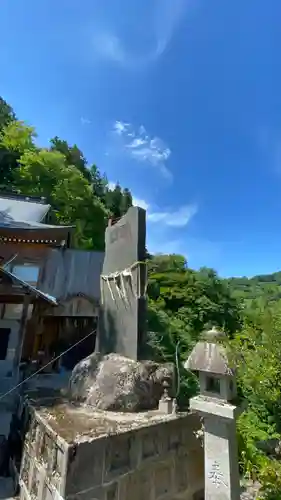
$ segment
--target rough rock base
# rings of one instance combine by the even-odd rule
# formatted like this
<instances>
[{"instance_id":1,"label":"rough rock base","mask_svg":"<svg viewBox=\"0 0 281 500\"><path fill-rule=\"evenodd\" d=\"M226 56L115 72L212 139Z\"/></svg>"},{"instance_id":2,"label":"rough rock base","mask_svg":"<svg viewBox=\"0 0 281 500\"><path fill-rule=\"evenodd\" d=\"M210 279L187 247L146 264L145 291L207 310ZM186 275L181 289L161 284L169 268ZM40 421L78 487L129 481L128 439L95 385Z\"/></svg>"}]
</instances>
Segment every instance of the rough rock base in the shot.
<instances>
[{"instance_id":1,"label":"rough rock base","mask_svg":"<svg viewBox=\"0 0 281 500\"><path fill-rule=\"evenodd\" d=\"M128 412L135 412L156 409L163 392L163 381L167 381L170 387L170 392L173 393L174 385L174 368L173 364L165 364L161 365L151 361L135 361L120 355L113 353L104 356L99 353L94 353L78 363L73 370L69 383L68 396L70 400L82 402L101 410L106 410Z\"/></svg>"}]
</instances>

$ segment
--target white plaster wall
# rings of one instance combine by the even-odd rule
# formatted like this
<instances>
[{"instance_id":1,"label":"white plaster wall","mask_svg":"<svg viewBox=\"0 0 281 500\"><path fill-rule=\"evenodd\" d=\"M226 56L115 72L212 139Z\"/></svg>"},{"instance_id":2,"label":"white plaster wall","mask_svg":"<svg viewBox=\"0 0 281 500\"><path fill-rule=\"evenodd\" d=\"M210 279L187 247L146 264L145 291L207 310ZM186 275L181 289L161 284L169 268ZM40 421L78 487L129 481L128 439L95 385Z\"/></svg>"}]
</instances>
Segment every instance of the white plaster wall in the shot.
<instances>
[{"instance_id":1,"label":"white plaster wall","mask_svg":"<svg viewBox=\"0 0 281 500\"><path fill-rule=\"evenodd\" d=\"M0 320L0 328L7 328L11 329L6 357L6 360L0 360L0 377L6 377L7 373L13 369L13 364L19 339L19 320ZM0 334L1 336L1 331Z\"/></svg>"}]
</instances>

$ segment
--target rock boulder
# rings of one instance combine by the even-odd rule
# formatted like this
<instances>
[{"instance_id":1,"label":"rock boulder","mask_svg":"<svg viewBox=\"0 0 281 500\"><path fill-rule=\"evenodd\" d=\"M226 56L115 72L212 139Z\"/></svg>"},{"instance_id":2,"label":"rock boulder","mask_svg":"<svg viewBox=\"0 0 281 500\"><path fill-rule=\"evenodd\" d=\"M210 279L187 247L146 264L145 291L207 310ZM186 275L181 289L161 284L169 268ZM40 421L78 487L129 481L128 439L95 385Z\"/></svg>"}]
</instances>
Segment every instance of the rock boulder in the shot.
<instances>
[{"instance_id":1,"label":"rock boulder","mask_svg":"<svg viewBox=\"0 0 281 500\"><path fill-rule=\"evenodd\" d=\"M68 392L68 396L70 400L88 404L100 410L106 410L128 412L135 412L156 409L163 392L163 384L164 380L168 381L173 396L174 384L174 368L173 364L159 364L152 361L135 361L115 353L104 355L98 353L94 353L89 356L77 364L73 370L69 383Z\"/></svg>"}]
</instances>

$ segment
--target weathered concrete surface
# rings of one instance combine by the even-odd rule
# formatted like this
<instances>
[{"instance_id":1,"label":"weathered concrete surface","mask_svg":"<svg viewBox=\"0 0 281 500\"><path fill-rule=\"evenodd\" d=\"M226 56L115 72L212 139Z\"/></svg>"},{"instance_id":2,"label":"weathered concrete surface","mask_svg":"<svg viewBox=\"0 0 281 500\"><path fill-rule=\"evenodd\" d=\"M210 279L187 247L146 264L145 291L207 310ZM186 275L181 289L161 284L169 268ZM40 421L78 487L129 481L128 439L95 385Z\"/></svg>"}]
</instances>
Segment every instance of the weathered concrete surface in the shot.
<instances>
[{"instance_id":1,"label":"weathered concrete surface","mask_svg":"<svg viewBox=\"0 0 281 500\"><path fill-rule=\"evenodd\" d=\"M167 381L172 391L174 386L174 368L173 364L165 364L161 365L151 361L138 362L114 353L104 356L98 353L94 353L77 364L72 373L69 384L69 392L68 396L72 400L86 403L102 410L123 411L136 412L136 411L156 409L163 392L163 381Z\"/></svg>"},{"instance_id":2,"label":"weathered concrete surface","mask_svg":"<svg viewBox=\"0 0 281 500\"><path fill-rule=\"evenodd\" d=\"M117 499L128 500L174 500L179 499L192 500L194 494L203 490L204 472L203 450L195 434L200 426L199 420L193 415L186 414L178 415L162 415L155 411L136 414L127 414L108 412L95 412L91 409L64 404L64 405L44 407L34 412L31 428L26 440L21 475L21 499L28 499L30 494L38 500L50 500L60 498L78 498L84 500L113 500Z\"/></svg>"},{"instance_id":3,"label":"weathered concrete surface","mask_svg":"<svg viewBox=\"0 0 281 500\"><path fill-rule=\"evenodd\" d=\"M106 228L105 239L105 254L101 279L101 302L99 322L99 328L96 345L96 352L108 353L115 352L133 359L140 359L145 343L146 321L146 300L145 296L146 286L146 269L145 264L146 252L145 247L146 231L145 210L137 207L131 207L125 215L115 224ZM118 274L113 278L114 272Z\"/></svg>"},{"instance_id":4,"label":"weathered concrete surface","mask_svg":"<svg viewBox=\"0 0 281 500\"><path fill-rule=\"evenodd\" d=\"M10 425L12 417L12 412L3 408L1 408L0 411L0 434L5 436L7 439L9 434L10 429Z\"/></svg>"},{"instance_id":5,"label":"weathered concrete surface","mask_svg":"<svg viewBox=\"0 0 281 500\"><path fill-rule=\"evenodd\" d=\"M15 497L13 497L14 491L14 486L12 478L8 478L0 477L0 500L11 500Z\"/></svg>"}]
</instances>

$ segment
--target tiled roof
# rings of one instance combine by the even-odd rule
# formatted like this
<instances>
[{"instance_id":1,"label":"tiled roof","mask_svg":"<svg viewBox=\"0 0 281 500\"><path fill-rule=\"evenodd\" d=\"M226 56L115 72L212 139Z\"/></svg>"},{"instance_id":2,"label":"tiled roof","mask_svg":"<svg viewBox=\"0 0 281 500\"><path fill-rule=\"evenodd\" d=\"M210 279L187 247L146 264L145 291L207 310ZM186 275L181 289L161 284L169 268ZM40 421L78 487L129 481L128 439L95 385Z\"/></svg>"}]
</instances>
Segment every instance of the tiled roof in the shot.
<instances>
[{"instance_id":1,"label":"tiled roof","mask_svg":"<svg viewBox=\"0 0 281 500\"><path fill-rule=\"evenodd\" d=\"M2 197L0 196L0 223L5 222L3 223L8 224L16 221L20 221L28 223L40 223L45 217L50 209L50 205L46 204L38 203L26 200L21 200Z\"/></svg>"},{"instance_id":2,"label":"tiled roof","mask_svg":"<svg viewBox=\"0 0 281 500\"><path fill-rule=\"evenodd\" d=\"M53 229L65 226L47 225L40 222L44 219L50 209L50 205L27 200L21 200L3 197L0 196L0 228L13 229L28 229L32 230L41 229Z\"/></svg>"}]
</instances>

